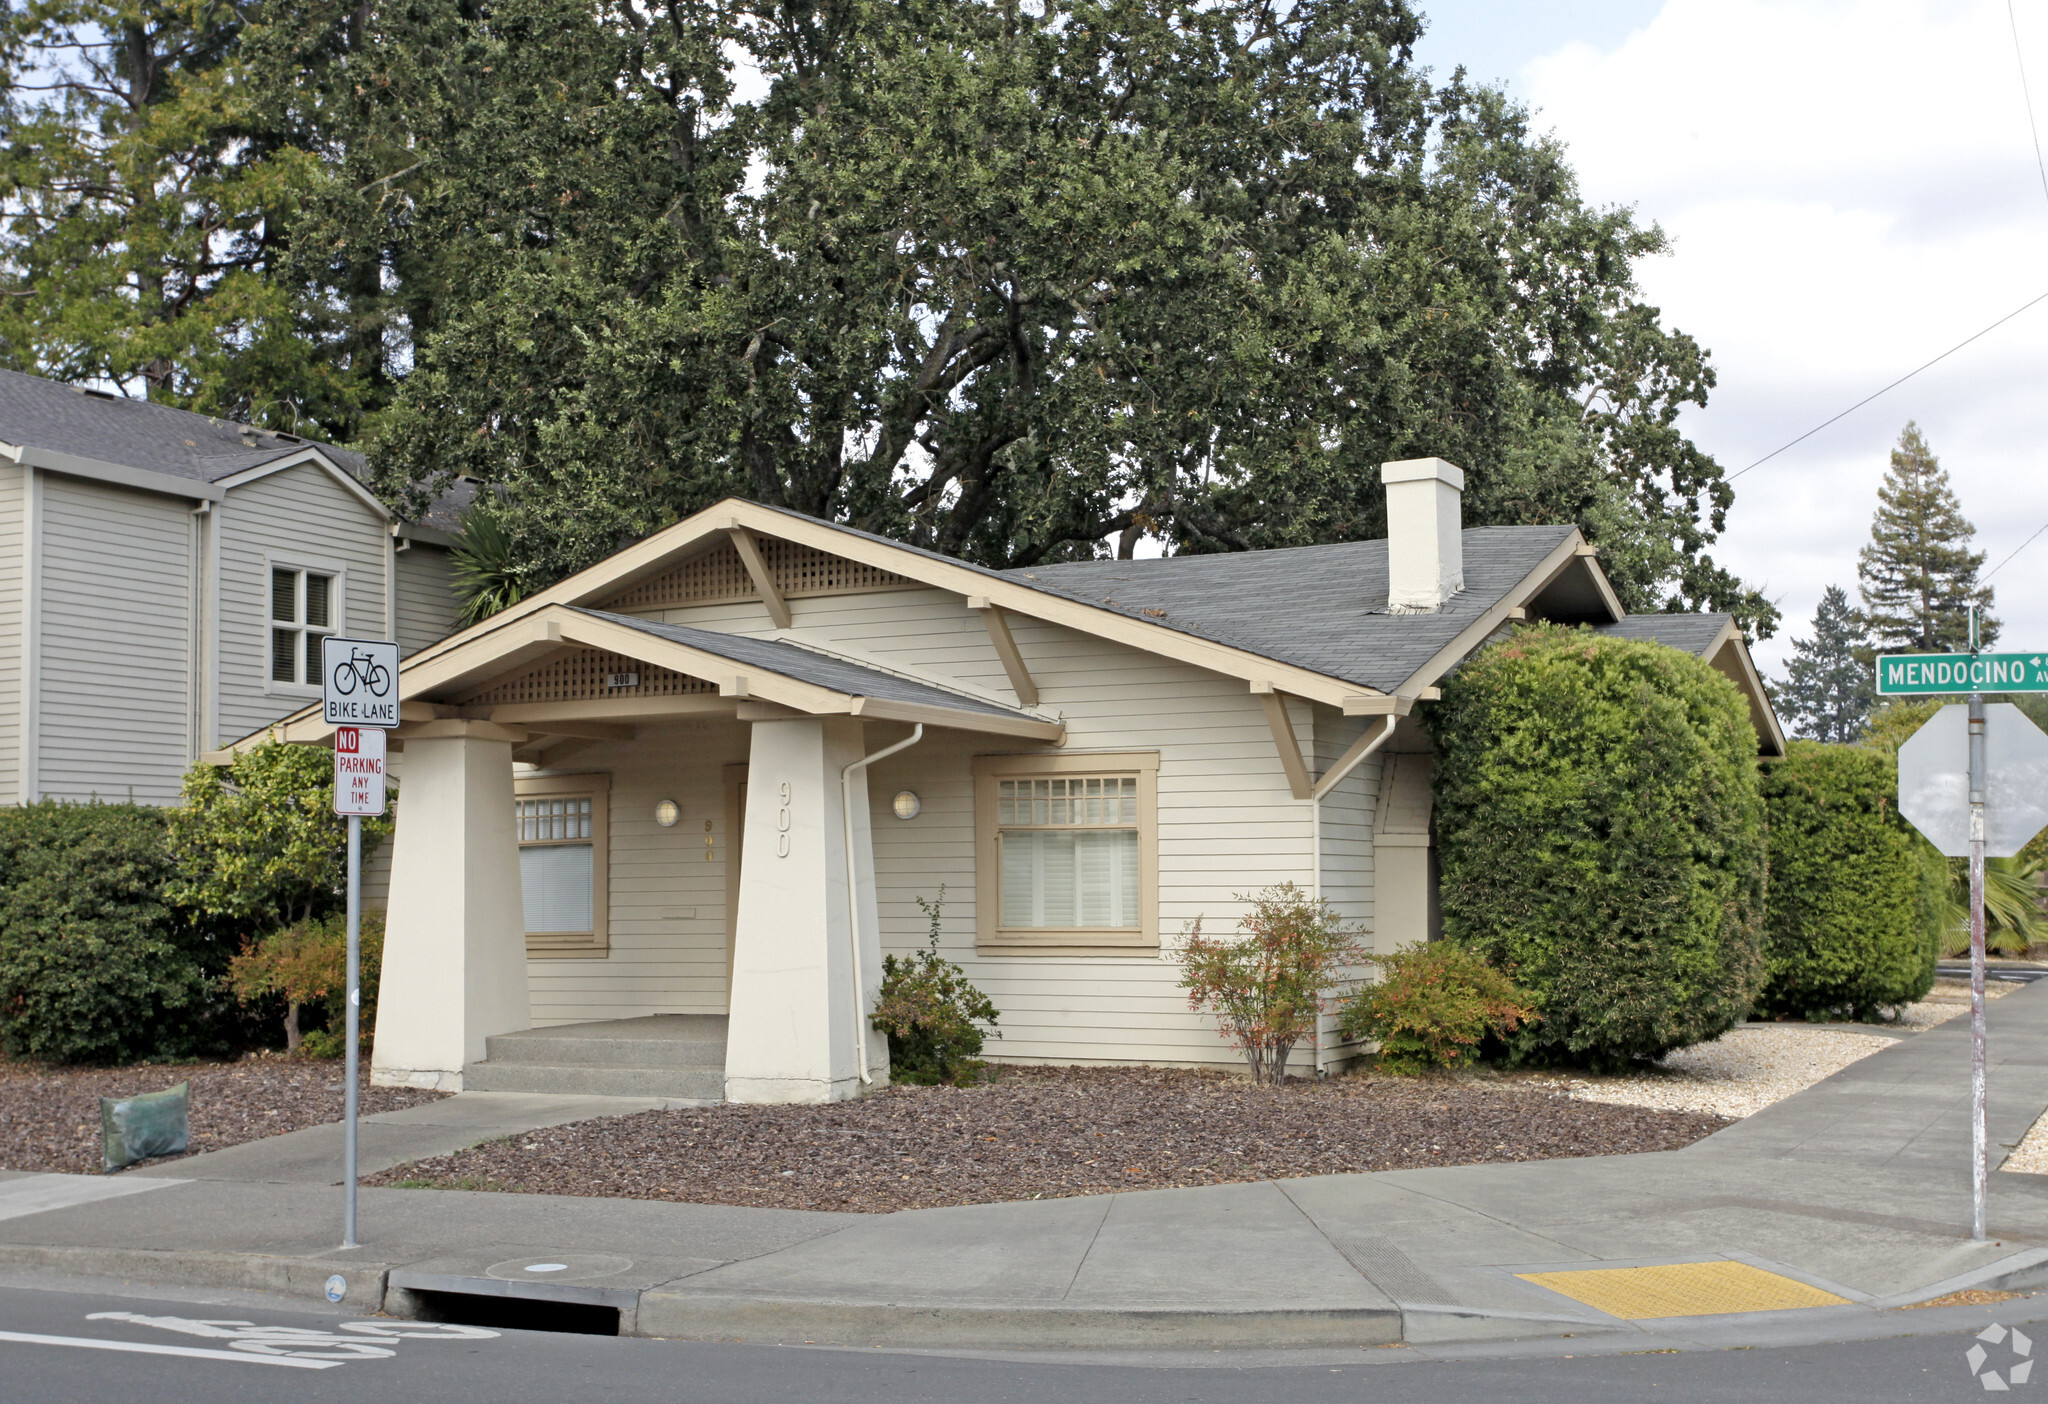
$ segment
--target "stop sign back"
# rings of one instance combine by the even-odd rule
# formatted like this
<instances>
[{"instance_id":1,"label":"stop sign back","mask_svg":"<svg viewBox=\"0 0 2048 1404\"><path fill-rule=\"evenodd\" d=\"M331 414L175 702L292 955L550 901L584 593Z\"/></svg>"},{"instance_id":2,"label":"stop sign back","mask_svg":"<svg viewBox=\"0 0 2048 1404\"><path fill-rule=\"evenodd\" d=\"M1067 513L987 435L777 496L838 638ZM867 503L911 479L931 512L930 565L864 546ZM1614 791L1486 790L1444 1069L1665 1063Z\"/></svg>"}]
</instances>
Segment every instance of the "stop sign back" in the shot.
<instances>
[{"instance_id":1,"label":"stop sign back","mask_svg":"<svg viewBox=\"0 0 2048 1404\"><path fill-rule=\"evenodd\" d=\"M1970 851L1969 819L1968 708L1962 704L1943 707L1903 744L1898 755L1900 812L1946 856L1967 857ZM1985 811L1987 857L2014 856L2048 821L2048 738L2015 704L1986 704Z\"/></svg>"}]
</instances>

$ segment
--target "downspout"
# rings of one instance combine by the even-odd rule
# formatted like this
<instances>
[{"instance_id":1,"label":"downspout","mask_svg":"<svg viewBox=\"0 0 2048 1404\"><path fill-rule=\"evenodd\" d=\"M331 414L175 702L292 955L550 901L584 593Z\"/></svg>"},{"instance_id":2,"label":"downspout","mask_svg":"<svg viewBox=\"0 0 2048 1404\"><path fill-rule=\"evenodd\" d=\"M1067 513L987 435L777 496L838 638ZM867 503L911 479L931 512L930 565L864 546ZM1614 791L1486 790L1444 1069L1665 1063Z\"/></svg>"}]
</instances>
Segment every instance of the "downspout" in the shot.
<instances>
[{"instance_id":1,"label":"downspout","mask_svg":"<svg viewBox=\"0 0 2048 1404\"><path fill-rule=\"evenodd\" d=\"M1326 795L1353 772L1357 766L1383 746L1393 735L1399 719L1395 713L1388 713L1380 734L1317 781L1313 787L1308 802L1311 810L1312 850L1312 900L1319 904L1322 899L1321 804ZM1318 1078L1325 1072L1321 1039L1321 1015L1317 1014L1315 1028L1314 1069Z\"/></svg>"},{"instance_id":2,"label":"downspout","mask_svg":"<svg viewBox=\"0 0 2048 1404\"><path fill-rule=\"evenodd\" d=\"M871 764L914 746L923 738L924 725L920 722L904 740L848 764L842 771L842 801L849 912L848 921L851 945L851 973L855 1019L855 1037L860 1080L864 1085L873 1083L867 1059L865 995L862 981L859 924L860 907L854 833L854 810L850 782L855 771L865 771Z\"/></svg>"}]
</instances>

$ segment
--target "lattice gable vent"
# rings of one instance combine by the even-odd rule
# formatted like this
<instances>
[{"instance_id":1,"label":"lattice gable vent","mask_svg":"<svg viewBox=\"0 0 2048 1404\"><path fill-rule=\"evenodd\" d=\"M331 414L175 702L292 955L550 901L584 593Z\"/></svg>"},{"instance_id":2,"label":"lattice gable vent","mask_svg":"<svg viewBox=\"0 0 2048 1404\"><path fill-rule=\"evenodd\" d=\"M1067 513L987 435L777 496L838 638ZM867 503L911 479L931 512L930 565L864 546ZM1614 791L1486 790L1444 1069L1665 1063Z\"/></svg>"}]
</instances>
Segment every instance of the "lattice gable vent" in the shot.
<instances>
[{"instance_id":1,"label":"lattice gable vent","mask_svg":"<svg viewBox=\"0 0 2048 1404\"><path fill-rule=\"evenodd\" d=\"M612 610L649 609L759 599L746 566L729 539L605 600L595 607ZM783 539L763 536L756 538L765 562L784 598L916 588L920 583L898 574Z\"/></svg>"},{"instance_id":2,"label":"lattice gable vent","mask_svg":"<svg viewBox=\"0 0 2048 1404\"><path fill-rule=\"evenodd\" d=\"M579 649L552 659L523 674L487 685L461 699L464 704L488 705L585 700L610 697L674 696L717 693L717 684L606 651Z\"/></svg>"}]
</instances>

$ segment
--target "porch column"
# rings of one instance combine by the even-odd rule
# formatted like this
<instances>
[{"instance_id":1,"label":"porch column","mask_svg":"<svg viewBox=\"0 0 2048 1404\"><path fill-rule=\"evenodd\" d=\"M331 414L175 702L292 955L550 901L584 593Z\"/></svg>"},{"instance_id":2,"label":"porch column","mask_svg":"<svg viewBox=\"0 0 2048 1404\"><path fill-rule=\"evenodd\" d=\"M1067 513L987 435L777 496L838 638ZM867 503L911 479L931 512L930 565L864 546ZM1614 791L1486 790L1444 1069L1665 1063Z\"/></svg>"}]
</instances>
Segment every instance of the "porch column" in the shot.
<instances>
[{"instance_id":1,"label":"porch column","mask_svg":"<svg viewBox=\"0 0 2048 1404\"><path fill-rule=\"evenodd\" d=\"M868 1038L870 1069L876 1085L887 1083L886 1040L866 1025L880 977L865 777L855 777L854 854L861 918L864 1007L855 1007L841 772L863 754L863 724L851 718L793 717L752 721L744 845L736 918L725 1075L726 1099L750 1103L818 1103L860 1096L856 1034Z\"/></svg>"},{"instance_id":2,"label":"porch column","mask_svg":"<svg viewBox=\"0 0 2048 1404\"><path fill-rule=\"evenodd\" d=\"M426 724L435 735L405 737L371 1075L374 1083L460 1091L466 1064L484 1059L486 1036L526 1029L531 1024L510 738L489 723L445 721Z\"/></svg>"}]
</instances>

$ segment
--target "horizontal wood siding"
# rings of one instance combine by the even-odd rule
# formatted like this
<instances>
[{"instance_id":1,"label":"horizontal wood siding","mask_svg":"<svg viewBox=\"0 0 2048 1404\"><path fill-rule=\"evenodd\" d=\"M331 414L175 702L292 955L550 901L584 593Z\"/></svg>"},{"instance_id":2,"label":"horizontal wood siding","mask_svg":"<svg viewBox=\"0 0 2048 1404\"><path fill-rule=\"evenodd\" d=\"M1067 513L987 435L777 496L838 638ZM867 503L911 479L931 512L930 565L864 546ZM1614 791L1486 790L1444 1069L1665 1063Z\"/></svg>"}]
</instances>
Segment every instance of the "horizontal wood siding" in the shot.
<instances>
[{"instance_id":1,"label":"horizontal wood siding","mask_svg":"<svg viewBox=\"0 0 2048 1404\"><path fill-rule=\"evenodd\" d=\"M1057 626L1013 615L1009 626L1039 687L1042 707L1063 715L1070 733L1063 752L1157 750L1161 954L1138 957L980 956L975 949L971 759L975 754L1039 750L1029 744L933 729L923 744L876 766L871 774L878 891L885 950L904 953L924 943L926 920L913 901L947 887L941 946L1001 1008L1003 1038L988 1051L1004 1059L1070 1062L1234 1064L1238 1061L1208 1017L1188 1011L1172 953L1184 927L1199 917L1210 934L1232 932L1243 907L1236 897L1282 881L1311 882L1309 807L1290 796L1262 708L1243 683ZM1007 678L982 623L957 596L933 589L792 600L795 626L870 658L1011 700ZM674 623L765 634L771 625L758 602L643 611ZM1369 803L1371 777L1350 779L1334 846L1358 845L1353 809ZM899 822L888 810L889 799L903 787L917 791L925 807L917 820ZM1310 707L1291 703L1297 734L1319 754L1345 738L1339 727L1327 743L1314 742ZM904 735L902 726L871 726L871 749ZM614 885L614 919L637 898ZM687 900L701 912L723 896L707 890ZM1350 909L1368 903L1351 871ZM580 1005L578 1017L606 1017L597 1005ZM549 1014L565 1007L550 995ZM620 802L622 823L634 806Z\"/></svg>"},{"instance_id":2,"label":"horizontal wood siding","mask_svg":"<svg viewBox=\"0 0 2048 1404\"><path fill-rule=\"evenodd\" d=\"M20 714L24 638L22 549L27 470L0 459L0 803L14 803L19 796Z\"/></svg>"},{"instance_id":3,"label":"horizontal wood siding","mask_svg":"<svg viewBox=\"0 0 2048 1404\"><path fill-rule=\"evenodd\" d=\"M300 464L230 490L218 511L221 534L220 568L221 740L245 736L317 699L317 690L267 690L269 586L266 551L281 564L310 565L330 562L347 570L346 594L339 623L357 636L380 637L384 629L389 548L386 520L316 464Z\"/></svg>"},{"instance_id":4,"label":"horizontal wood siding","mask_svg":"<svg viewBox=\"0 0 2048 1404\"><path fill-rule=\"evenodd\" d=\"M192 745L191 603L196 528L187 501L47 473L42 480L43 499L39 788L45 796L168 804L177 798Z\"/></svg>"},{"instance_id":5,"label":"horizontal wood siding","mask_svg":"<svg viewBox=\"0 0 2048 1404\"><path fill-rule=\"evenodd\" d=\"M747 759L749 728L734 721L698 721L641 727L636 741L601 745L577 752L558 772L603 772L611 774L609 842L609 955L594 960L555 958L529 961L532 1016L536 1025L669 1013L724 1013L726 1009L726 864L728 860L723 765ZM653 817L661 799L674 799L682 812L675 826L662 829Z\"/></svg>"},{"instance_id":6,"label":"horizontal wood siding","mask_svg":"<svg viewBox=\"0 0 2048 1404\"><path fill-rule=\"evenodd\" d=\"M402 656L409 655L453 633L459 625L459 607L454 586L454 574L451 552L415 541L396 555L396 634Z\"/></svg>"}]
</instances>

